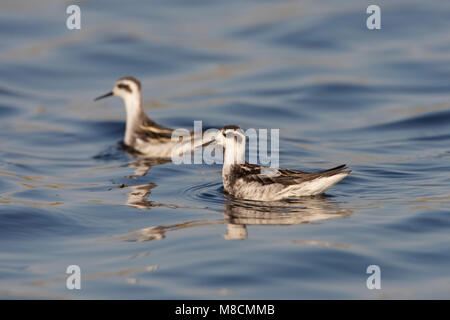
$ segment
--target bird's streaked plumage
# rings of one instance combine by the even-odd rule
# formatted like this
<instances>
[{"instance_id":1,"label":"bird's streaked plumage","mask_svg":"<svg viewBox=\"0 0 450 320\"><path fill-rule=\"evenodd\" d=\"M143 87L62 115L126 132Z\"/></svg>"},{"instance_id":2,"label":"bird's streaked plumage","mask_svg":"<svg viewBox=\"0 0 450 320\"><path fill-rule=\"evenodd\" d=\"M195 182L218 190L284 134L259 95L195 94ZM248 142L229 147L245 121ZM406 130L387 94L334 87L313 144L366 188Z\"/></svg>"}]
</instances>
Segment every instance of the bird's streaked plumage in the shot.
<instances>
[{"instance_id":1,"label":"bird's streaked plumage","mask_svg":"<svg viewBox=\"0 0 450 320\"><path fill-rule=\"evenodd\" d=\"M173 129L162 126L150 119L143 110L141 89L141 85L139 81L133 77L123 77L116 81L115 85L112 91L95 99L95 101L111 96L116 96L122 98L124 102L126 111L126 127L124 139L124 144L147 156L154 157L168 158L175 154L182 154L183 152L190 151L202 144L203 136L196 139L192 133L188 142L185 138L181 144L178 140L173 141L172 138Z\"/></svg>"},{"instance_id":2,"label":"bird's streaked plumage","mask_svg":"<svg viewBox=\"0 0 450 320\"><path fill-rule=\"evenodd\" d=\"M328 170L317 172L306 172L298 170L284 169L274 168L251 164L245 162L245 136L241 129L235 126L225 126L221 130L215 137L215 141L223 146L225 150L222 174L223 185L226 192L238 198L263 201L273 201L296 197L317 195L322 193L340 181L351 173L351 171L344 171L347 167L343 165Z\"/></svg>"}]
</instances>

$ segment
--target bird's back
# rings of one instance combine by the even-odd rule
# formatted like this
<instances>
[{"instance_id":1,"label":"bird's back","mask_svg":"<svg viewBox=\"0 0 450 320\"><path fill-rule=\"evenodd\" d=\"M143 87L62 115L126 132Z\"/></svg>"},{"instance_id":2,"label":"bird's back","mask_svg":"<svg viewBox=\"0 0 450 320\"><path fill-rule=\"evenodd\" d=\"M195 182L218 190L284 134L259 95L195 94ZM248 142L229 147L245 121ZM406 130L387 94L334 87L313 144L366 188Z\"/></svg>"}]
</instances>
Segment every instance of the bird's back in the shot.
<instances>
[{"instance_id":1,"label":"bird's back","mask_svg":"<svg viewBox=\"0 0 450 320\"><path fill-rule=\"evenodd\" d=\"M348 168L344 165L318 172L306 172L298 170L282 169L277 169L246 163L233 166L227 175L223 175L224 187L227 192L235 196L240 198L264 201L272 201L295 197L308 196L314 195L322 193L349 175L351 171L342 171Z\"/></svg>"}]
</instances>

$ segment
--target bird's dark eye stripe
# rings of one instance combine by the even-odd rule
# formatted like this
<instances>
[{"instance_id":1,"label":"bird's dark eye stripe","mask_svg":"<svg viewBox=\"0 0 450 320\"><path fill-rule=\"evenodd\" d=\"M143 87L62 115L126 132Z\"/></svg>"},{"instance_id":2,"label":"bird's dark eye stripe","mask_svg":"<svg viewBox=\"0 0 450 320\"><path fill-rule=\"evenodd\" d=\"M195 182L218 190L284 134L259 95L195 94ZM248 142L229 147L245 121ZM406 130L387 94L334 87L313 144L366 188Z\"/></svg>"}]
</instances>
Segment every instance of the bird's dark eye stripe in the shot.
<instances>
[{"instance_id":1,"label":"bird's dark eye stripe","mask_svg":"<svg viewBox=\"0 0 450 320\"><path fill-rule=\"evenodd\" d=\"M118 88L123 89L129 92L130 94L132 91L131 89L128 85L124 84L118 84Z\"/></svg>"},{"instance_id":2,"label":"bird's dark eye stripe","mask_svg":"<svg viewBox=\"0 0 450 320\"><path fill-rule=\"evenodd\" d=\"M233 130L237 130L241 128L240 127L235 125L227 125L223 127L222 130L224 130L224 131L229 129Z\"/></svg>"}]
</instances>

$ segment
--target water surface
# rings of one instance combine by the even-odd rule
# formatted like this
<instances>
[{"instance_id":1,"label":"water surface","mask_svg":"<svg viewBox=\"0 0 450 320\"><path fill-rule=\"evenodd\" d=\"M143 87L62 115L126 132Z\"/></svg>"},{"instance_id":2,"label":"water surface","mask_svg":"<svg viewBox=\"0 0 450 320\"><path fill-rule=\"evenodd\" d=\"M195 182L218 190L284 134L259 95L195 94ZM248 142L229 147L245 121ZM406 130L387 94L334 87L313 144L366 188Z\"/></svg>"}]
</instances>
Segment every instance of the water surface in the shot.
<instances>
[{"instance_id":1,"label":"water surface","mask_svg":"<svg viewBox=\"0 0 450 320\"><path fill-rule=\"evenodd\" d=\"M66 30L66 3L47 0L38 2L10 0L0 4L0 255L0 297L5 298L126 298L130 299L199 298L450 298L450 32L450 4L442 1L382 1L382 30L370 32L365 26L367 1L348 0L335 4L312 1L188 1L79 1L82 12L82 30ZM181 165L136 159L117 147L123 136L125 113L121 100L114 98L94 103L93 98L110 90L118 77L133 75L142 81L145 109L153 119L167 126L192 128L194 120L203 120L203 126L219 128L226 124L238 124L245 128L280 128L280 166L304 170L324 169L346 163L354 172L323 196L270 206L235 201L223 194L219 165ZM65 285L66 267L79 264L82 272L82 290L70 292ZM378 264L382 274L382 290L366 289L366 267Z\"/></svg>"}]
</instances>

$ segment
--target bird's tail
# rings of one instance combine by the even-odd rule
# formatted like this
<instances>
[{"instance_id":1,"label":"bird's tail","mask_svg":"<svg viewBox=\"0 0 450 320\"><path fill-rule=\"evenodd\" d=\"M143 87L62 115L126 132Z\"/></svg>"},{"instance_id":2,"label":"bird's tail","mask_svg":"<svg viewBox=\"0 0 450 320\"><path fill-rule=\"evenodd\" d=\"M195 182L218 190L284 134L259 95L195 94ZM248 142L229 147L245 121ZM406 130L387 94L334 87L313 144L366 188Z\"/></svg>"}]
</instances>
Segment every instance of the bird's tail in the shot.
<instances>
[{"instance_id":1,"label":"bird's tail","mask_svg":"<svg viewBox=\"0 0 450 320\"><path fill-rule=\"evenodd\" d=\"M318 172L320 175L320 177L329 177L338 174L345 174L347 175L351 173L352 171L350 170L346 171L342 171L348 169L348 167L344 164L330 169L319 172Z\"/></svg>"}]
</instances>

